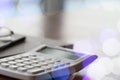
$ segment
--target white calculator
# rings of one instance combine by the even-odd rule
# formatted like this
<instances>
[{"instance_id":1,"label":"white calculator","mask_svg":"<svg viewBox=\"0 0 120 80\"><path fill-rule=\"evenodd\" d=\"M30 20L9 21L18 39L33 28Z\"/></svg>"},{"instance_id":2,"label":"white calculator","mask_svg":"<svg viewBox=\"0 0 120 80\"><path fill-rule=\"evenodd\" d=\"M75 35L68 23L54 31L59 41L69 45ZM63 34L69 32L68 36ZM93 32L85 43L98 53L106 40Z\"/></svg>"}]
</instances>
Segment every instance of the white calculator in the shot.
<instances>
[{"instance_id":1,"label":"white calculator","mask_svg":"<svg viewBox=\"0 0 120 80\"><path fill-rule=\"evenodd\" d=\"M61 77L64 77L64 80L68 80L66 79L72 74L79 71L88 65L96 59L98 57L95 55L86 55L82 53L75 52L69 49L64 48L60 47L56 47L44 45L42 45L37 48L30 51L29 52L15 55L3 58L0 59L0 74L11 77L22 80L62 80Z\"/></svg>"}]
</instances>

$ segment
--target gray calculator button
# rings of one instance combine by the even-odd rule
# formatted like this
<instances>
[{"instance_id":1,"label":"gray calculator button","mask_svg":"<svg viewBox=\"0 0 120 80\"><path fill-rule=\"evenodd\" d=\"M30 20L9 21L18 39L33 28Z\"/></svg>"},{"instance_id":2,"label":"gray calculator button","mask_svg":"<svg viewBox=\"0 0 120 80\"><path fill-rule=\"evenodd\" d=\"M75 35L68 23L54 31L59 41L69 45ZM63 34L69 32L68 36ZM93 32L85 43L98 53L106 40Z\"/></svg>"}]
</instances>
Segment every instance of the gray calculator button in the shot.
<instances>
[{"instance_id":1,"label":"gray calculator button","mask_svg":"<svg viewBox=\"0 0 120 80\"><path fill-rule=\"evenodd\" d=\"M18 65L16 66L22 67L20 66L25 66L25 64L19 63L15 65Z\"/></svg>"},{"instance_id":2,"label":"gray calculator button","mask_svg":"<svg viewBox=\"0 0 120 80\"><path fill-rule=\"evenodd\" d=\"M32 59L30 60L37 60L39 58L32 56L28 58Z\"/></svg>"},{"instance_id":3,"label":"gray calculator button","mask_svg":"<svg viewBox=\"0 0 120 80\"><path fill-rule=\"evenodd\" d=\"M39 62L40 63L36 63L39 64L41 66L43 66L43 63Z\"/></svg>"},{"instance_id":4,"label":"gray calculator button","mask_svg":"<svg viewBox=\"0 0 120 80\"><path fill-rule=\"evenodd\" d=\"M43 62L46 60L44 59L46 58L42 57L38 59Z\"/></svg>"},{"instance_id":5,"label":"gray calculator button","mask_svg":"<svg viewBox=\"0 0 120 80\"><path fill-rule=\"evenodd\" d=\"M14 60L19 63L21 62L24 62L24 60L16 59L18 60Z\"/></svg>"},{"instance_id":6,"label":"gray calculator button","mask_svg":"<svg viewBox=\"0 0 120 80\"><path fill-rule=\"evenodd\" d=\"M43 58L48 61L53 59L48 57L47 58Z\"/></svg>"},{"instance_id":7,"label":"gray calculator button","mask_svg":"<svg viewBox=\"0 0 120 80\"><path fill-rule=\"evenodd\" d=\"M26 71L28 69L24 67L20 67L16 69L19 71Z\"/></svg>"},{"instance_id":8,"label":"gray calculator button","mask_svg":"<svg viewBox=\"0 0 120 80\"><path fill-rule=\"evenodd\" d=\"M10 65L7 63L1 63L1 66L4 67L8 67Z\"/></svg>"},{"instance_id":9,"label":"gray calculator button","mask_svg":"<svg viewBox=\"0 0 120 80\"><path fill-rule=\"evenodd\" d=\"M14 60L16 59L14 57L10 57L6 59L9 60L7 61Z\"/></svg>"},{"instance_id":10,"label":"gray calculator button","mask_svg":"<svg viewBox=\"0 0 120 80\"><path fill-rule=\"evenodd\" d=\"M27 65L23 67L26 67L24 68L31 69L35 67L31 65Z\"/></svg>"},{"instance_id":11,"label":"gray calculator button","mask_svg":"<svg viewBox=\"0 0 120 80\"><path fill-rule=\"evenodd\" d=\"M43 63L47 61L45 60L38 60Z\"/></svg>"},{"instance_id":12,"label":"gray calculator button","mask_svg":"<svg viewBox=\"0 0 120 80\"><path fill-rule=\"evenodd\" d=\"M45 62L41 64L43 66L47 66L48 64L49 63Z\"/></svg>"},{"instance_id":13,"label":"gray calculator button","mask_svg":"<svg viewBox=\"0 0 120 80\"><path fill-rule=\"evenodd\" d=\"M11 61L7 63L11 64L16 64L18 62L13 61Z\"/></svg>"},{"instance_id":14,"label":"gray calculator button","mask_svg":"<svg viewBox=\"0 0 120 80\"><path fill-rule=\"evenodd\" d=\"M19 67L15 65L10 65L9 68L12 69L17 69Z\"/></svg>"},{"instance_id":15,"label":"gray calculator button","mask_svg":"<svg viewBox=\"0 0 120 80\"><path fill-rule=\"evenodd\" d=\"M22 63L25 64L27 65L33 63L29 61L25 61L25 62Z\"/></svg>"},{"instance_id":16,"label":"gray calculator button","mask_svg":"<svg viewBox=\"0 0 120 80\"><path fill-rule=\"evenodd\" d=\"M46 71L51 71L53 68L54 67L48 66L43 66L40 68Z\"/></svg>"},{"instance_id":17,"label":"gray calculator button","mask_svg":"<svg viewBox=\"0 0 120 80\"><path fill-rule=\"evenodd\" d=\"M33 69L27 71L27 72L32 74L36 74L39 73L44 72L44 70L40 68L35 68Z\"/></svg>"},{"instance_id":18,"label":"gray calculator button","mask_svg":"<svg viewBox=\"0 0 120 80\"><path fill-rule=\"evenodd\" d=\"M49 64L54 64L56 62L52 61L48 61Z\"/></svg>"},{"instance_id":19,"label":"gray calculator button","mask_svg":"<svg viewBox=\"0 0 120 80\"><path fill-rule=\"evenodd\" d=\"M32 64L32 62L26 61L22 63L25 63L23 64L29 65L27 64Z\"/></svg>"},{"instance_id":20,"label":"gray calculator button","mask_svg":"<svg viewBox=\"0 0 120 80\"><path fill-rule=\"evenodd\" d=\"M27 61L31 60L28 58L22 58L22 60Z\"/></svg>"},{"instance_id":21,"label":"gray calculator button","mask_svg":"<svg viewBox=\"0 0 120 80\"><path fill-rule=\"evenodd\" d=\"M53 67L56 65L54 64L48 64L48 66Z\"/></svg>"},{"instance_id":22,"label":"gray calculator button","mask_svg":"<svg viewBox=\"0 0 120 80\"><path fill-rule=\"evenodd\" d=\"M2 60L1 58L0 63L9 61L5 58L3 59Z\"/></svg>"},{"instance_id":23,"label":"gray calculator button","mask_svg":"<svg viewBox=\"0 0 120 80\"><path fill-rule=\"evenodd\" d=\"M32 66L37 67L41 67L41 65L39 64L32 64Z\"/></svg>"},{"instance_id":24,"label":"gray calculator button","mask_svg":"<svg viewBox=\"0 0 120 80\"><path fill-rule=\"evenodd\" d=\"M40 61L36 60L32 60L32 63L38 63Z\"/></svg>"}]
</instances>

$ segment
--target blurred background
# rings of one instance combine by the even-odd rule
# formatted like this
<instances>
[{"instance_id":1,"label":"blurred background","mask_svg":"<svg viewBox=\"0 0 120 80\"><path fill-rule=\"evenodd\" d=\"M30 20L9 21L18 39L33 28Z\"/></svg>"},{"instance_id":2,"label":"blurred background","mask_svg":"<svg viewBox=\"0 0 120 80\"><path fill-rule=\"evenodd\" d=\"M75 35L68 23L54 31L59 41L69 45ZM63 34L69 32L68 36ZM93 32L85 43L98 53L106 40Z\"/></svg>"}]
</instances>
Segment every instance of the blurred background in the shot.
<instances>
[{"instance_id":1,"label":"blurred background","mask_svg":"<svg viewBox=\"0 0 120 80\"><path fill-rule=\"evenodd\" d=\"M66 42L73 43L74 45L74 50L79 52L83 52L87 54L95 54L99 56L99 58L91 65L86 68L79 73L84 76L82 80L119 80L120 78L120 1L118 0L0 0L0 26L4 26L8 27L17 33L29 36L43 38L48 38Z\"/></svg>"}]
</instances>

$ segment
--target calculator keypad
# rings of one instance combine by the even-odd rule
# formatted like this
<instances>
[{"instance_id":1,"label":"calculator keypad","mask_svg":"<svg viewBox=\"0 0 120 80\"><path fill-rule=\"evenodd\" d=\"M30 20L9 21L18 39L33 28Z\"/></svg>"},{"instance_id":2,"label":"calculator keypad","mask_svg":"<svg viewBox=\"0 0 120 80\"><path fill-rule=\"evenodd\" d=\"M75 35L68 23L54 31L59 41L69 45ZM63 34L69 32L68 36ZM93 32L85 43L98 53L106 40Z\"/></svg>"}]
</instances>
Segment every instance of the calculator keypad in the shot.
<instances>
[{"instance_id":1,"label":"calculator keypad","mask_svg":"<svg viewBox=\"0 0 120 80\"><path fill-rule=\"evenodd\" d=\"M65 63L61 63L63 62L59 59L49 58L43 57L43 56L38 58L37 55L33 54L22 54L14 56L1 59L0 60L0 67L5 68L9 68L7 69L14 70L20 72L25 72L31 74L35 74L44 72L49 71L50 71L55 68L55 69L60 67L64 67L65 65Z\"/></svg>"}]
</instances>

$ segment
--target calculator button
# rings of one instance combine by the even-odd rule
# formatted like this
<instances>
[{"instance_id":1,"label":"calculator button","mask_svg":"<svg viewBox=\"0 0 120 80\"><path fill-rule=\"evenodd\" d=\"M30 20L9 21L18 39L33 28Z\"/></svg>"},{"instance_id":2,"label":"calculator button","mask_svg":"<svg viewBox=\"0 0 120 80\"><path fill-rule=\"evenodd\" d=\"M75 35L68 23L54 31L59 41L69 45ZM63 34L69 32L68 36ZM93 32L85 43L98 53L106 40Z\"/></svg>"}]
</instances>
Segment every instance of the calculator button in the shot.
<instances>
[{"instance_id":1,"label":"calculator button","mask_svg":"<svg viewBox=\"0 0 120 80\"><path fill-rule=\"evenodd\" d=\"M52 68L47 68L46 71L52 71Z\"/></svg>"},{"instance_id":2,"label":"calculator button","mask_svg":"<svg viewBox=\"0 0 120 80\"><path fill-rule=\"evenodd\" d=\"M32 60L35 60L39 58L32 56L28 57Z\"/></svg>"},{"instance_id":3,"label":"calculator button","mask_svg":"<svg viewBox=\"0 0 120 80\"><path fill-rule=\"evenodd\" d=\"M16 69L19 71L23 71L22 72L27 70L28 69L24 67L20 67Z\"/></svg>"},{"instance_id":4,"label":"calculator button","mask_svg":"<svg viewBox=\"0 0 120 80\"><path fill-rule=\"evenodd\" d=\"M29 61L25 61L25 62L22 63L25 64L27 65L33 63Z\"/></svg>"},{"instance_id":5,"label":"calculator button","mask_svg":"<svg viewBox=\"0 0 120 80\"><path fill-rule=\"evenodd\" d=\"M39 58L35 57L28 57L32 60L37 60Z\"/></svg>"},{"instance_id":6,"label":"calculator button","mask_svg":"<svg viewBox=\"0 0 120 80\"><path fill-rule=\"evenodd\" d=\"M13 61L11 61L7 63L11 64L16 64L18 62Z\"/></svg>"},{"instance_id":7,"label":"calculator button","mask_svg":"<svg viewBox=\"0 0 120 80\"><path fill-rule=\"evenodd\" d=\"M9 61L5 58L3 59L2 60L1 58L0 63Z\"/></svg>"},{"instance_id":8,"label":"calculator button","mask_svg":"<svg viewBox=\"0 0 120 80\"><path fill-rule=\"evenodd\" d=\"M52 67L50 66L43 66L41 67L45 70L52 70Z\"/></svg>"},{"instance_id":9,"label":"calculator button","mask_svg":"<svg viewBox=\"0 0 120 80\"><path fill-rule=\"evenodd\" d=\"M12 69L17 69L19 67L15 65L10 65L9 68Z\"/></svg>"},{"instance_id":10,"label":"calculator button","mask_svg":"<svg viewBox=\"0 0 120 80\"><path fill-rule=\"evenodd\" d=\"M53 64L48 64L48 66L52 67L56 66Z\"/></svg>"},{"instance_id":11,"label":"calculator button","mask_svg":"<svg viewBox=\"0 0 120 80\"><path fill-rule=\"evenodd\" d=\"M40 68L35 68L33 69L27 71L27 72L32 74L36 74L39 73L44 72L44 70Z\"/></svg>"},{"instance_id":12,"label":"calculator button","mask_svg":"<svg viewBox=\"0 0 120 80\"><path fill-rule=\"evenodd\" d=\"M1 66L4 67L8 67L10 65L7 63L1 63Z\"/></svg>"},{"instance_id":13,"label":"calculator button","mask_svg":"<svg viewBox=\"0 0 120 80\"><path fill-rule=\"evenodd\" d=\"M31 65L27 65L23 67L26 67L24 68L31 69L35 67Z\"/></svg>"},{"instance_id":14,"label":"calculator button","mask_svg":"<svg viewBox=\"0 0 120 80\"><path fill-rule=\"evenodd\" d=\"M19 62L24 62L24 60L17 59L17 60L14 61L21 63Z\"/></svg>"},{"instance_id":15,"label":"calculator button","mask_svg":"<svg viewBox=\"0 0 120 80\"><path fill-rule=\"evenodd\" d=\"M46 62L46 60L40 60L41 64L42 63Z\"/></svg>"},{"instance_id":16,"label":"calculator button","mask_svg":"<svg viewBox=\"0 0 120 80\"><path fill-rule=\"evenodd\" d=\"M37 67L41 67L41 65L39 64L32 64L32 66Z\"/></svg>"},{"instance_id":17,"label":"calculator button","mask_svg":"<svg viewBox=\"0 0 120 80\"><path fill-rule=\"evenodd\" d=\"M6 59L9 60L7 61L14 60L16 59L14 57L10 57Z\"/></svg>"},{"instance_id":18,"label":"calculator button","mask_svg":"<svg viewBox=\"0 0 120 80\"><path fill-rule=\"evenodd\" d=\"M47 66L49 64L45 62L40 65L44 66Z\"/></svg>"},{"instance_id":19,"label":"calculator button","mask_svg":"<svg viewBox=\"0 0 120 80\"><path fill-rule=\"evenodd\" d=\"M49 60L48 61L53 59L51 58L47 57L49 58L45 58L45 60Z\"/></svg>"},{"instance_id":20,"label":"calculator button","mask_svg":"<svg viewBox=\"0 0 120 80\"><path fill-rule=\"evenodd\" d=\"M22 67L20 66L25 66L25 64L19 63L15 65L18 65L16 66Z\"/></svg>"},{"instance_id":21,"label":"calculator button","mask_svg":"<svg viewBox=\"0 0 120 80\"><path fill-rule=\"evenodd\" d=\"M22 60L27 61L31 60L28 58L22 58Z\"/></svg>"},{"instance_id":22,"label":"calculator button","mask_svg":"<svg viewBox=\"0 0 120 80\"><path fill-rule=\"evenodd\" d=\"M23 64L29 65L27 64L32 64L32 62L26 61L22 63L25 63Z\"/></svg>"},{"instance_id":23,"label":"calculator button","mask_svg":"<svg viewBox=\"0 0 120 80\"><path fill-rule=\"evenodd\" d=\"M39 63L39 61L37 60L32 60L32 63Z\"/></svg>"},{"instance_id":24,"label":"calculator button","mask_svg":"<svg viewBox=\"0 0 120 80\"><path fill-rule=\"evenodd\" d=\"M48 64L54 64L56 62L52 61L48 61Z\"/></svg>"},{"instance_id":25,"label":"calculator button","mask_svg":"<svg viewBox=\"0 0 120 80\"><path fill-rule=\"evenodd\" d=\"M46 58L42 57L38 59L43 62L46 60L44 59Z\"/></svg>"}]
</instances>

